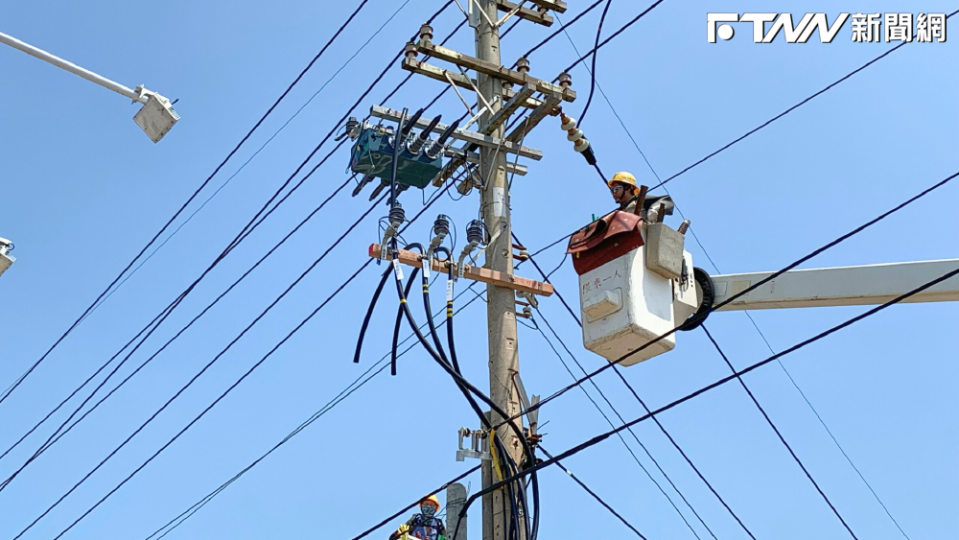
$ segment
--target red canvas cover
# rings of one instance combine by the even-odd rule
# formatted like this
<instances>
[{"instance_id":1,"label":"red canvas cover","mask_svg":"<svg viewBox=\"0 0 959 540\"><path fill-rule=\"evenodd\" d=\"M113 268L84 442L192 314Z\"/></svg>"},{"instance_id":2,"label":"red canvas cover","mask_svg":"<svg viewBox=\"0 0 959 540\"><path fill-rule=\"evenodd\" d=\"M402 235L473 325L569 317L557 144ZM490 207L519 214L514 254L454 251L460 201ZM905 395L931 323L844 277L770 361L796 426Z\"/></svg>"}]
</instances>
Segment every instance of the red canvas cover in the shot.
<instances>
[{"instance_id":1,"label":"red canvas cover","mask_svg":"<svg viewBox=\"0 0 959 540\"><path fill-rule=\"evenodd\" d=\"M631 251L643 245L641 230L641 218L635 214L621 211L614 211L574 233L570 239L567 252L573 255L573 264L577 274L581 275Z\"/></svg>"}]
</instances>

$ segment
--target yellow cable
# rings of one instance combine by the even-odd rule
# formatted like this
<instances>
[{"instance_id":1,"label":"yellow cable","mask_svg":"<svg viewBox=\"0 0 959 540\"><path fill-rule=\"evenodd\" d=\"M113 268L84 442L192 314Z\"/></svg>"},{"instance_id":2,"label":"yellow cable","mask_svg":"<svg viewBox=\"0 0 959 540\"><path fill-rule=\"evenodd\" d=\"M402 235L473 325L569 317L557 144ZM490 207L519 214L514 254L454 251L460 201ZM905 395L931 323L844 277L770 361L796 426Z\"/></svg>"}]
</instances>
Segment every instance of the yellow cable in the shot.
<instances>
[{"instance_id":1,"label":"yellow cable","mask_svg":"<svg viewBox=\"0 0 959 540\"><path fill-rule=\"evenodd\" d=\"M493 468L496 474L498 482L503 480L502 470L501 472L499 462L497 455L495 444L495 429L491 429L490 434L490 452L492 459L493 464Z\"/></svg>"}]
</instances>

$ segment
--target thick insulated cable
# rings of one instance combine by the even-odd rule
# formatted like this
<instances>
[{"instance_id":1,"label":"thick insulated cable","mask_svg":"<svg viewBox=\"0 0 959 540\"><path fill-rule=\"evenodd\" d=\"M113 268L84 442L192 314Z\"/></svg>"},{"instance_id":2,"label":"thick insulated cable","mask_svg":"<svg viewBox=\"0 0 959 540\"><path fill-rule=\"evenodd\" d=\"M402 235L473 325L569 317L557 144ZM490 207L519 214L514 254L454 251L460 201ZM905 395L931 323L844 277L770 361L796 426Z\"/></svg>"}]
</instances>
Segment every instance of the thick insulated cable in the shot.
<instances>
[{"instance_id":1,"label":"thick insulated cable","mask_svg":"<svg viewBox=\"0 0 959 540\"><path fill-rule=\"evenodd\" d=\"M510 418L505 412L487 396L459 374L448 364L444 363L420 330L413 316L404 293L401 278L401 272L396 272L396 287L400 300L400 304L407 321L417 338L432 357L459 385L466 389L477 397L503 418ZM533 452L521 429L514 422L508 422L509 426L516 434L524 449L525 455L532 459ZM532 483L538 486L538 478L534 474L531 478ZM394 241L393 252L394 261L398 255ZM533 530L529 540L535 540L536 529ZM455 540L455 534L451 539ZM534 500L534 507L537 506Z\"/></svg>"}]
</instances>

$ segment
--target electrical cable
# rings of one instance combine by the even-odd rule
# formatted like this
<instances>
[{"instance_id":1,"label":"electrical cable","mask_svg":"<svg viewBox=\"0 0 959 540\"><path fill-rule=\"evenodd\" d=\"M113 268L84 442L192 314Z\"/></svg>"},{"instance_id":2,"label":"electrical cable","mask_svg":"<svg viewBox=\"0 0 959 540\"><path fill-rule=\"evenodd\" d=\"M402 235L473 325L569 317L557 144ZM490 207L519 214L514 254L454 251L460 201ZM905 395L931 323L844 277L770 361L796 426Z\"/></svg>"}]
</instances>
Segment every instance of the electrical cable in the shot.
<instances>
[{"instance_id":1,"label":"electrical cable","mask_svg":"<svg viewBox=\"0 0 959 540\"><path fill-rule=\"evenodd\" d=\"M354 363L359 363L363 344L365 340L365 336L376 305L386 283L391 273L388 267L383 273L381 278L375 290L366 314L361 325L353 360ZM395 372L391 374L395 375Z\"/></svg>"},{"instance_id":2,"label":"electrical cable","mask_svg":"<svg viewBox=\"0 0 959 540\"><path fill-rule=\"evenodd\" d=\"M399 341L399 335L403 318L402 309L398 306L395 320L394 329L391 344L391 376L397 375L397 365ZM404 294L408 297L410 291L414 283L415 278L420 268L414 268L410 275ZM385 272L388 276L391 272L389 268ZM432 316L427 316L428 320L433 321Z\"/></svg>"},{"instance_id":3,"label":"electrical cable","mask_svg":"<svg viewBox=\"0 0 959 540\"><path fill-rule=\"evenodd\" d=\"M787 109L781 113L713 152L669 177L652 188L653 189L663 186L667 183L691 170L701 164L764 128L788 114L803 105L862 71L871 65L879 61L908 43L910 43L905 41L881 54L849 73L808 97ZM959 10L957 10L947 15L947 19L955 15Z\"/></svg>"},{"instance_id":4,"label":"electrical cable","mask_svg":"<svg viewBox=\"0 0 959 540\"><path fill-rule=\"evenodd\" d=\"M379 200L356 221L295 280L275 299L236 337L156 411L106 457L28 526L15 537L20 537L57 506L115 455L184 392L270 311L332 251L367 216L385 196ZM60 534L64 534L96 508L195 423L269 357L288 339L301 328L333 298L335 294L329 297L276 346L200 414L143 464ZM363 270L373 259L369 260L343 284L336 290L337 294Z\"/></svg>"},{"instance_id":5,"label":"electrical cable","mask_svg":"<svg viewBox=\"0 0 959 540\"><path fill-rule=\"evenodd\" d=\"M593 54L638 21L664 1L662 0L656 0L643 11L601 42L562 71L569 72L574 67L582 62L592 54Z\"/></svg>"},{"instance_id":6,"label":"electrical cable","mask_svg":"<svg viewBox=\"0 0 959 540\"><path fill-rule=\"evenodd\" d=\"M447 337L453 369L462 377L455 346L453 321L454 309L454 300L452 296L453 288L450 284L447 294ZM524 488L519 490L524 518L523 522L526 533L524 538L534 538L538 535L539 509L539 491L538 480L534 478L532 485L535 515L532 527L533 531L530 535L526 519L529 515ZM511 468L517 468L511 456L506 450L501 440L494 437L497 447ZM489 422L479 409L472 397L467 395L476 412L488 428ZM448 279L455 283L452 263L449 267ZM512 516L515 521L520 514L514 506ZM527 461L531 462L535 460L534 454L527 453ZM515 504L515 499L512 493L507 493L511 503ZM528 452L532 452L533 446L528 444Z\"/></svg>"},{"instance_id":7,"label":"electrical cable","mask_svg":"<svg viewBox=\"0 0 959 540\"><path fill-rule=\"evenodd\" d=\"M606 4L602 13L597 27L594 48L592 54L592 67L590 70L591 78L590 89L586 103L580 115L578 126L581 128L585 119L593 98L596 84L596 66L598 53L599 43L601 37L602 27L612 2L612 0L607 0ZM598 165L594 165L598 169Z\"/></svg>"},{"instance_id":8,"label":"electrical cable","mask_svg":"<svg viewBox=\"0 0 959 540\"><path fill-rule=\"evenodd\" d=\"M744 531L748 535L755 540L753 533L748 529L741 519L714 487L658 419L653 417L653 421L696 474ZM717 538L713 532L662 468L647 450L647 454L660 471L701 523L714 538ZM618 365L614 363L612 368L621 381L648 414L650 409L621 372ZM582 372L586 375L585 370L562 339L545 318L541 311L536 309L540 316L567 352L574 360ZM582 322L565 299L554 285L554 293L577 324L582 328ZM530 257L530 261L548 283L549 279L534 258ZM606 400L610 407L621 421L625 421L608 400ZM629 431L644 450L646 449L631 428ZM605 398L596 383L590 378L591 385ZM515 242L523 244L514 233Z\"/></svg>"},{"instance_id":9,"label":"electrical cable","mask_svg":"<svg viewBox=\"0 0 959 540\"><path fill-rule=\"evenodd\" d=\"M311 318L340 292L373 261L372 257L364 263L330 296L315 310L310 314L268 353L203 411L156 452L75 521L58 535L55 540L66 533L130 480L199 420L221 400L267 359L294 334L302 328ZM19 538L55 507L90 476L95 472L95 468L27 527L14 539ZM286 294L311 270L319 263L318 259L313 265L282 293L281 297L276 299L244 332L248 330L261 318ZM443 193L440 193L407 222L407 227L414 222L434 203L441 197ZM384 200L387 195L383 195L359 220L354 223L352 228L356 227L375 206ZM136 434L139 430L132 435L97 466L99 468ZM241 335L234 339L213 361L217 360L230 347L243 336ZM336 241L340 242L350 231L348 231ZM158 415L162 411L157 411L147 423ZM333 244L324 255L333 249ZM191 382L201 375L202 370ZM168 405L176 396L166 403ZM183 387L180 392L187 388ZM143 424L141 429L147 424Z\"/></svg>"},{"instance_id":10,"label":"electrical cable","mask_svg":"<svg viewBox=\"0 0 959 540\"><path fill-rule=\"evenodd\" d=\"M959 176L958 172L949 176L887 211L809 253L785 267L754 283L742 291L732 295L724 301L712 306L708 311L713 312L758 288L788 271L813 258L825 251L847 240L904 208L947 184ZM677 327L645 343L633 351L617 359L610 362L597 370L556 392L530 409L535 410L589 379L608 369L678 331ZM514 421L518 416L504 420L504 423ZM527 411L519 416L526 414L531 411Z\"/></svg>"},{"instance_id":11,"label":"electrical cable","mask_svg":"<svg viewBox=\"0 0 959 540\"><path fill-rule=\"evenodd\" d=\"M885 504L842 446L829 427L782 362L777 363L829 436L845 459L860 478L886 514L904 537L909 540L908 536L891 513ZM656 187L662 187L669 196L669 191L643 151L594 75L594 71L587 68L597 88L620 125L638 152L657 181ZM748 310L743 312L764 343L771 354L776 352ZM689 232L705 256L717 273L721 273L717 266L696 233L695 228L690 227ZM903 43L878 57L836 82L833 86L846 79L906 43ZM568 32L564 32L577 55L581 54L575 43ZM722 149L709 156L701 162L733 145L739 141L735 141ZM682 220L686 218L679 206L674 205ZM601 180L605 181L605 176L597 166L597 171ZM752 131L757 131L777 119L778 117ZM797 106L809 101L817 95L813 95ZM547 280L556 271L552 270L547 276ZM691 169L700 163L696 163L686 169ZM557 14L557 21L562 22ZM562 266L562 261L557 269Z\"/></svg>"},{"instance_id":12,"label":"electrical cable","mask_svg":"<svg viewBox=\"0 0 959 540\"><path fill-rule=\"evenodd\" d=\"M0 459L7 454L24 440L28 436L39 427L57 411L71 399L97 376L101 372L130 345L152 326L153 327L141 341L134 350L130 352L127 356L121 363L125 362L129 357L156 329L166 318L169 314L189 292L206 275L225 255L227 253L240 242L268 216L293 193L297 189L323 164L333 155L333 153L343 145L343 141L330 152L302 179L268 212L245 233L242 231L237 237L231 245L233 247L228 247L214 263L203 274L199 279L194 282L188 290L183 293L162 312L158 315L121 349L103 365L99 368L85 381L56 407L51 411L37 424L23 436L12 446L0 456ZM297 173L315 153L338 128L339 125L359 104L365 97L382 78L385 74L400 56L402 54L402 50L394 59L379 75L371 86L366 90L337 124L335 128L328 133L326 137L300 166L294 174L289 178L284 186L288 184ZM101 382L97 389L84 401L71 416L71 419L80 410L107 381L119 368L121 366L117 366L105 380ZM445 4L445 6L431 17L428 22L432 21L436 17L452 3L452 0L451 0ZM400 82L398 86L387 96L387 99L395 93L409 78L408 76L407 78ZM461 23L444 41L444 42L452 37L463 25ZM59 433L59 429L53 433L44 445L44 446ZM1 489L7 484L3 484L0 488ZM250 222L252 223L255 221L256 217ZM385 103L386 99L385 100L380 103ZM280 191L284 188L281 186ZM333 194L335 195L339 190ZM275 199L276 194L274 196Z\"/></svg>"},{"instance_id":13,"label":"electrical cable","mask_svg":"<svg viewBox=\"0 0 959 540\"><path fill-rule=\"evenodd\" d=\"M470 505L479 497L502 487L503 484L516 481L523 476L531 474L562 459L572 456L605 440L612 435L673 408L717 387L736 379L777 359L803 348L855 323L871 316L885 309L959 274L959 267L912 290L828 329L783 351L718 380L687 395L612 430L596 436L554 457L537 463L523 470L515 477L511 477L495 483L468 497L461 514L465 515Z\"/></svg>"},{"instance_id":14,"label":"electrical cable","mask_svg":"<svg viewBox=\"0 0 959 540\"><path fill-rule=\"evenodd\" d=\"M777 363L784 372L812 412L816 416L820 423L832 439L834 443L850 465L873 495L888 516L903 535L908 540L908 537L869 483L865 478L839 443L806 395L793 378L782 362L777 361ZM613 113L652 173L658 182L662 182L646 156L639 147L637 142L600 86L599 87L600 91ZM756 322L747 310L744 313L764 342L771 353L775 354L775 352ZM690 232L710 263L717 272L721 272L718 267L691 227ZM576 46L567 32L567 37L574 49L578 53ZM711 339L721 355L725 356L720 347ZM676 209L680 214L681 218L686 219L677 204ZM826 499L828 505L835 510L831 502ZM660 184L669 195L668 190L662 184ZM804 466L800 461L800 466L805 470ZM785 439L780 438L785 444ZM814 480L814 485L819 489ZM819 490L822 495L822 489ZM812 480L811 476L807 475ZM755 403L759 406L758 402Z\"/></svg>"},{"instance_id":15,"label":"electrical cable","mask_svg":"<svg viewBox=\"0 0 959 540\"><path fill-rule=\"evenodd\" d=\"M621 434L617 434L618 438L640 468L660 491L695 537L700 538L698 534L672 499L646 468ZM651 454L632 429L628 429L634 439L671 485L714 539L717 537L699 515L686 498ZM548 321L542 316L542 312L537 309L537 311L544 322L569 355L585 374L585 370ZM574 381L576 376L537 323L537 329L555 354ZM583 386L579 386L584 394L611 427L616 427L609 417ZM617 417L622 424L626 421L595 383L592 380L593 386Z\"/></svg>"},{"instance_id":16,"label":"electrical cable","mask_svg":"<svg viewBox=\"0 0 959 540\"><path fill-rule=\"evenodd\" d=\"M428 353L450 375L465 394L471 393L488 405L497 414L504 418L510 416L488 397L470 383L458 373L434 351L416 325L403 292L401 284L401 274L397 273L397 290L400 297L400 303L409 324ZM516 434L519 441L524 447L525 455L532 457L534 453L526 440L525 435L515 424L511 422L510 427ZM467 398L475 409L483 425L489 426L490 422L472 399ZM529 538L535 540L536 534L536 525L534 521L533 531ZM531 477L535 487L538 483L537 476ZM534 486L534 497L538 494ZM394 259L397 256L394 246ZM509 456L508 452L503 452L505 456ZM455 539L456 531L451 538ZM502 442L493 437L494 441ZM533 505L539 505L537 500ZM511 495L511 502L515 500Z\"/></svg>"},{"instance_id":17,"label":"electrical cable","mask_svg":"<svg viewBox=\"0 0 959 540\"><path fill-rule=\"evenodd\" d=\"M402 274L397 270L396 275L396 283L397 291L405 317L409 325L416 335L423 347L439 366L450 375L458 385L470 392L486 404L497 414L504 419L510 416L487 396L454 370L449 364L445 363L433 349L420 330L414 319L405 296L403 295ZM508 422L509 426L515 433L519 441L523 445L525 454L531 459L534 454L521 429L514 422ZM536 539L538 513L537 512L529 539L534 540ZM537 475L531 476L534 486L538 484ZM397 259L398 255L394 244L393 249L393 258ZM488 422L483 415L479 415L482 421ZM456 530L450 538L456 540ZM538 507L538 501L534 501L534 507ZM538 492L534 487L534 498ZM396 268L399 268L398 262Z\"/></svg>"},{"instance_id":18,"label":"electrical cable","mask_svg":"<svg viewBox=\"0 0 959 540\"><path fill-rule=\"evenodd\" d=\"M122 381L72 424L64 429L73 417L78 413L109 378L109 376L90 395L61 425L32 456L0 485L0 490L6 487L18 474L51 446L57 442L116 392L121 387L155 358L183 333L202 317L215 305L249 275L320 211L337 193L348 185L349 179L322 202L282 239L269 250L252 266L188 323L183 327L160 348L143 362ZM17 444L39 426L39 423L34 428L20 439ZM15 444L3 454L4 456L17 445ZM121 362L110 376L121 366Z\"/></svg>"},{"instance_id":19,"label":"electrical cable","mask_svg":"<svg viewBox=\"0 0 959 540\"><path fill-rule=\"evenodd\" d=\"M261 146L202 203L183 222L128 274L124 277L122 281L107 294L94 310L104 303L162 248L211 201L263 150L337 77L382 31L411 1L405 0L376 30L372 32L364 43L321 85L319 89L284 122Z\"/></svg>"},{"instance_id":20,"label":"electrical cable","mask_svg":"<svg viewBox=\"0 0 959 540\"><path fill-rule=\"evenodd\" d=\"M241 234L241 235L240 239L245 238L251 231L247 229L245 229ZM287 182L288 183L283 186L282 185L279 191L278 189L277 196L281 190L282 192L283 187L284 187L289 183L289 179ZM272 199L276 197L276 195L274 195L274 196L271 200L267 202L267 207L272 201ZM368 89L367 92L362 96L361 97L362 100L364 96L365 98L366 93L370 92L369 91ZM230 248L235 247L236 244L232 244ZM261 220L256 224L262 223L262 218ZM272 212L276 207L269 211ZM255 216L254 218L255 220L257 216ZM267 216L269 213L268 211ZM448 2L447 6L449 4ZM289 196L289 195L290 194L286 195ZM83 517L79 518L82 519L82 518ZM295 172L294 175L296 174ZM301 183L302 185L302 180ZM264 208L266 207L265 205ZM322 142L321 144L323 144ZM86 515L85 513L84 515ZM324 141L325 143L325 140ZM292 177L291 178L292 180ZM285 198L284 199L285 201ZM262 210L261 211L262 213ZM259 216L259 213L258 214ZM255 225L254 226L255 228ZM109 494L108 495L109 497ZM91 510L92 512L92 509ZM72 528L72 525L71 526Z\"/></svg>"},{"instance_id":21,"label":"electrical cable","mask_svg":"<svg viewBox=\"0 0 959 540\"><path fill-rule=\"evenodd\" d=\"M161 539L181 525L227 488L280 447L328 412L385 370L387 361L392 353L386 353L375 363L336 396L304 422L269 450L224 483L192 505L180 514L158 529L144 540ZM461 311L473 303L479 296L475 296L458 310ZM415 342L402 351L399 356L403 356L415 347ZM415 336L411 332L400 343L404 344ZM464 294L472 289L472 284L459 295ZM437 313L433 317L439 317L442 313Z\"/></svg>"},{"instance_id":22,"label":"electrical cable","mask_svg":"<svg viewBox=\"0 0 959 540\"><path fill-rule=\"evenodd\" d=\"M719 353L736 378L769 425L795 461L829 507L849 533L854 539L859 540L849 525L813 477L807 468L784 437L780 431L744 381L741 376L737 375L735 368L729 360L725 353L708 330L704 324L702 328L713 345Z\"/></svg>"},{"instance_id":23,"label":"electrical cable","mask_svg":"<svg viewBox=\"0 0 959 540\"><path fill-rule=\"evenodd\" d=\"M352 540L360 540L380 528L397 518L401 516L406 512L415 507L425 498L438 493L455 483L465 478L471 474L480 470L481 465L477 465L470 469L429 493L420 498L383 520L379 523L359 534Z\"/></svg>"},{"instance_id":24,"label":"electrical cable","mask_svg":"<svg viewBox=\"0 0 959 540\"><path fill-rule=\"evenodd\" d=\"M1 404L50 354L98 305L103 298L135 263L179 216L219 172L260 126L319 59L368 2L370 0L362 0L346 20L300 73L295 78L233 149L227 155L214 170L140 251L57 340L49 347L47 351L18 378L0 397ZM453 0L450 0L444 8L451 4Z\"/></svg>"},{"instance_id":25,"label":"electrical cable","mask_svg":"<svg viewBox=\"0 0 959 540\"><path fill-rule=\"evenodd\" d=\"M575 482L582 488L600 504L640 538L646 540L646 537L633 525L628 521L573 473L558 460L554 462ZM539 448L549 459L553 459L553 457L540 443Z\"/></svg>"},{"instance_id":26,"label":"electrical cable","mask_svg":"<svg viewBox=\"0 0 959 540\"><path fill-rule=\"evenodd\" d=\"M561 24L560 28L551 33L544 39L539 42L526 52L522 57L527 57L563 32L570 26L575 23L591 11L600 5L605 0L595 0L594 2L585 8L582 12L565 24Z\"/></svg>"}]
</instances>

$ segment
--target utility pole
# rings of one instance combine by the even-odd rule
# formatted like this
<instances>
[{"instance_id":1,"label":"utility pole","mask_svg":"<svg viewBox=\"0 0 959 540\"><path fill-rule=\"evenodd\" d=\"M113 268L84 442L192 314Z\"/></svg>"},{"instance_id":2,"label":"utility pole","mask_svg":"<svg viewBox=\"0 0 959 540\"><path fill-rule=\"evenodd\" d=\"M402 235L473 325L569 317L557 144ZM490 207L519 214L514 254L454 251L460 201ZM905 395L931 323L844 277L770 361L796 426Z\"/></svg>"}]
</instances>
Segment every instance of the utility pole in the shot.
<instances>
[{"instance_id":1,"label":"utility pole","mask_svg":"<svg viewBox=\"0 0 959 540\"><path fill-rule=\"evenodd\" d=\"M466 55L432 42L433 30L428 23L420 27L419 39L404 46L403 69L452 86L472 118L462 126L444 125L415 116L410 127L439 133L464 142L460 148L443 147L444 155L451 158L432 178L432 184L440 188L461 167L467 166L466 179L456 187L464 195L477 188L486 237L479 233L455 263L452 258L441 260L404 250L388 255L378 243L369 247L371 258L396 258L396 263L419 267L429 264L437 272L455 271L459 278L481 281L487 284L490 393L492 403L515 422L517 430L506 426L493 430L480 429L483 438L494 435L517 466L525 461L524 442L537 438L533 426L525 433L521 413L526 395L518 384L519 367L516 314L517 293L535 303L532 295L550 296L553 287L514 275L508 177L526 174L526 167L515 162L518 157L540 160L543 152L522 145L525 135L548 116L560 116L562 103L576 100L568 74L560 73L558 85L529 75L529 62L521 57L513 69L502 66L498 29L513 16L548 27L555 21L548 11L565 12L566 4L560 0L467 0L469 24L475 29L475 56ZM504 488L483 496L483 540L508 540L509 524L513 522L512 508L520 508ZM497 453L495 440L488 438L488 451L475 446L472 450L462 449L462 430L458 457L481 458L484 489L509 475L501 464L494 469ZM370 115L398 123L403 115L394 110L374 105ZM482 269L469 264L464 258L482 243L486 261ZM507 133L510 117L525 107L529 112L525 119ZM506 420L502 415L490 410L486 417L494 427ZM476 110L462 95L460 89L476 92ZM428 62L429 58L456 65L456 69L443 69ZM408 150L401 158L416 160L419 154ZM519 527L519 540L526 540L524 527ZM417 179L409 176L406 183L420 186ZM520 524L530 516L515 516ZM478 171L470 169L469 164L479 164ZM478 130L468 129L476 121Z\"/></svg>"},{"instance_id":2,"label":"utility pole","mask_svg":"<svg viewBox=\"0 0 959 540\"><path fill-rule=\"evenodd\" d=\"M520 412L520 400L512 377L519 372L519 361L515 307L515 294L513 290L488 283L487 294L490 399L511 417ZM506 153L484 146L480 151L480 176L486 187L481 193L481 211L491 237L495 237L486 250L486 267L509 275L513 273L510 208L506 171L507 158ZM498 19L498 6L495 0L478 0L471 8L481 10L475 29L475 50L477 58L495 65L501 65L499 29L490 23ZM507 492L500 490L482 497L484 540L506 540L508 532L505 526L509 522L512 505L504 500ZM489 120L501 104L502 80L479 72L477 78L482 100L492 107L479 121L480 130L486 133ZM516 464L522 463L524 457L521 443L513 430L502 428L495 433ZM496 481L491 464L484 461L482 477L484 488ZM488 134L495 138L504 138L505 122ZM497 413L491 413L491 423L495 425L503 421Z\"/></svg>"}]
</instances>

